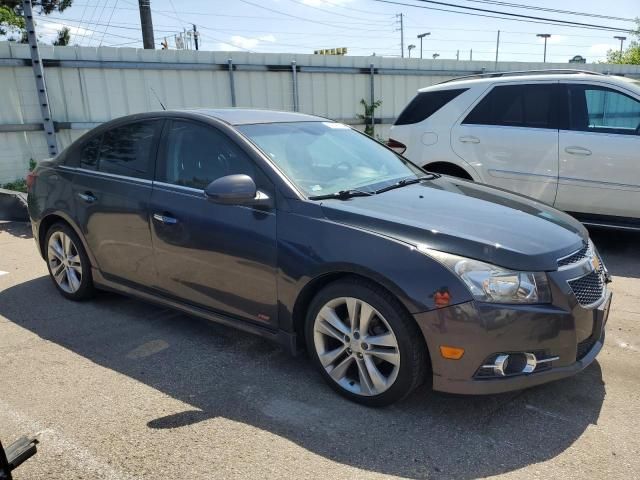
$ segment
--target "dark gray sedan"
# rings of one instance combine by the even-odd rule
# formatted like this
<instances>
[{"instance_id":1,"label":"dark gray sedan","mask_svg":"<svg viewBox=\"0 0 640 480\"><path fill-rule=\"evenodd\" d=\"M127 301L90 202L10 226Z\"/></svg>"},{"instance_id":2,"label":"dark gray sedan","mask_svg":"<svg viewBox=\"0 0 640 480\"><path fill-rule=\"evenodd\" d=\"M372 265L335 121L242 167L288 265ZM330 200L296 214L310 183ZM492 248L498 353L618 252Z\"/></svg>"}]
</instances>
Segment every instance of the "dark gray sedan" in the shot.
<instances>
[{"instance_id":1,"label":"dark gray sedan","mask_svg":"<svg viewBox=\"0 0 640 480\"><path fill-rule=\"evenodd\" d=\"M295 354L304 347L330 386L351 400L378 407L401 399L426 380L437 390L459 393L491 393L519 389L572 375L591 363L602 347L611 295L607 288L608 274L585 229L574 218L526 197L466 181L425 172L391 150L347 126L321 118L293 113L235 109L158 112L134 115L108 122L83 136L55 158L42 162L28 178L30 215L37 245L61 294L74 301L89 298L96 289L107 289L155 302L273 339Z\"/></svg>"}]
</instances>

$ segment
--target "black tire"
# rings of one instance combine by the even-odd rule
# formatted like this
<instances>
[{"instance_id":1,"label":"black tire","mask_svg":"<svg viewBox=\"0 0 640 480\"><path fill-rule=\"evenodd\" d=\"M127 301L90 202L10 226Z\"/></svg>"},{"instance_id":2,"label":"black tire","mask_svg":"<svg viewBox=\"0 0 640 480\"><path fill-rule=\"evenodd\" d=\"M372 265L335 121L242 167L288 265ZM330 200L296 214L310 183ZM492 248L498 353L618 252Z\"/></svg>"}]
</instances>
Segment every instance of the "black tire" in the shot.
<instances>
[{"instance_id":1,"label":"black tire","mask_svg":"<svg viewBox=\"0 0 640 480\"><path fill-rule=\"evenodd\" d=\"M330 284L317 293L311 303L306 316L305 329L306 346L312 361L329 385L340 394L350 400L371 407L380 407L389 405L406 397L423 383L429 369L429 357L425 341L417 324L396 297L383 288L374 283L358 277L349 277ZM351 392L333 380L321 362L314 340L314 322L320 310L329 302L342 297L352 297L367 303L383 316L395 336L397 342L400 358L397 374L391 386L380 394L368 396Z\"/></svg>"},{"instance_id":2,"label":"black tire","mask_svg":"<svg viewBox=\"0 0 640 480\"><path fill-rule=\"evenodd\" d=\"M43 248L45 259L50 276L54 284L58 290L65 298L76 301L86 300L94 296L95 290L92 277L91 264L83 244L74 230L68 225L61 222L57 222L52 225L47 232ZM73 292L67 291L56 281L51 265L50 258L49 245L51 237L57 233L61 233L67 236L73 242L73 247L80 259L81 277L79 287Z\"/></svg>"}]
</instances>

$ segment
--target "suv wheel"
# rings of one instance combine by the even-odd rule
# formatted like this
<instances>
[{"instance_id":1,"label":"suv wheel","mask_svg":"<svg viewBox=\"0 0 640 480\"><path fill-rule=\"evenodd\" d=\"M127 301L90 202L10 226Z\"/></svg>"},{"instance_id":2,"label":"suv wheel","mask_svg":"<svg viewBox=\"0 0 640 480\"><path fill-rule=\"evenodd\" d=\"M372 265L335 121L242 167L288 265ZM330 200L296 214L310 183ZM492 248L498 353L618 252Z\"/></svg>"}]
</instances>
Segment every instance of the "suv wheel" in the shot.
<instances>
[{"instance_id":1,"label":"suv wheel","mask_svg":"<svg viewBox=\"0 0 640 480\"><path fill-rule=\"evenodd\" d=\"M307 347L314 362L329 385L348 399L370 406L385 406L406 397L423 381L427 367L426 347L416 323L394 297L378 286L355 278L334 283L323 289L312 301L307 317L306 328Z\"/></svg>"},{"instance_id":2,"label":"suv wheel","mask_svg":"<svg viewBox=\"0 0 640 480\"><path fill-rule=\"evenodd\" d=\"M80 300L88 298L94 293L90 262L82 243L76 233L67 224L57 223L50 227L45 240L47 265L50 275L61 294L67 298L74 300Z\"/></svg>"}]
</instances>

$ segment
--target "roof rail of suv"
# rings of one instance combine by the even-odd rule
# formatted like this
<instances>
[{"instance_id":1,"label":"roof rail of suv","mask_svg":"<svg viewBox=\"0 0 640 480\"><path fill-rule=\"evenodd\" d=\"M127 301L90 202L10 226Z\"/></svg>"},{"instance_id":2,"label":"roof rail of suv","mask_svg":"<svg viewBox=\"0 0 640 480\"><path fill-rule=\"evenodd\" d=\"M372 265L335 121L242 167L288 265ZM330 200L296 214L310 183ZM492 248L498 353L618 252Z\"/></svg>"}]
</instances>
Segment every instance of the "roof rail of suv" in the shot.
<instances>
[{"instance_id":1,"label":"roof rail of suv","mask_svg":"<svg viewBox=\"0 0 640 480\"><path fill-rule=\"evenodd\" d=\"M462 76L438 83L441 84L463 80L487 78L493 78L510 76L533 75L558 74L579 74L602 75L606 74L592 71L573 69L544 69L542 70L528 70L518 71L496 72L491 72Z\"/></svg>"}]
</instances>

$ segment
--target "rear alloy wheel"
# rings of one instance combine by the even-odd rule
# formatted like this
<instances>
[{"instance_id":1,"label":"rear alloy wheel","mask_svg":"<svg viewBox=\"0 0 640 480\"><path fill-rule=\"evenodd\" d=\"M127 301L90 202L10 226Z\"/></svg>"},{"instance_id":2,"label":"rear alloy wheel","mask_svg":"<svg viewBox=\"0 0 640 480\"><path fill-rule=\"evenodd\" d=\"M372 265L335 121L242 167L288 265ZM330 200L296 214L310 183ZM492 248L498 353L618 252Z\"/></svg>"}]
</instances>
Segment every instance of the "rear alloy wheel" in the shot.
<instances>
[{"instance_id":1,"label":"rear alloy wheel","mask_svg":"<svg viewBox=\"0 0 640 480\"><path fill-rule=\"evenodd\" d=\"M426 347L415 322L392 295L373 284L356 279L349 279L330 285L319 293L312 303L307 320L307 347L327 382L338 392L350 399L371 406L381 406L390 404L406 396L423 380L427 365Z\"/></svg>"},{"instance_id":2,"label":"rear alloy wheel","mask_svg":"<svg viewBox=\"0 0 640 480\"><path fill-rule=\"evenodd\" d=\"M88 258L80 241L76 234L66 225L58 223L52 226L47 234L46 245L46 258L49 272L56 286L65 297L75 300L87 298L93 293L93 285Z\"/></svg>"}]
</instances>

